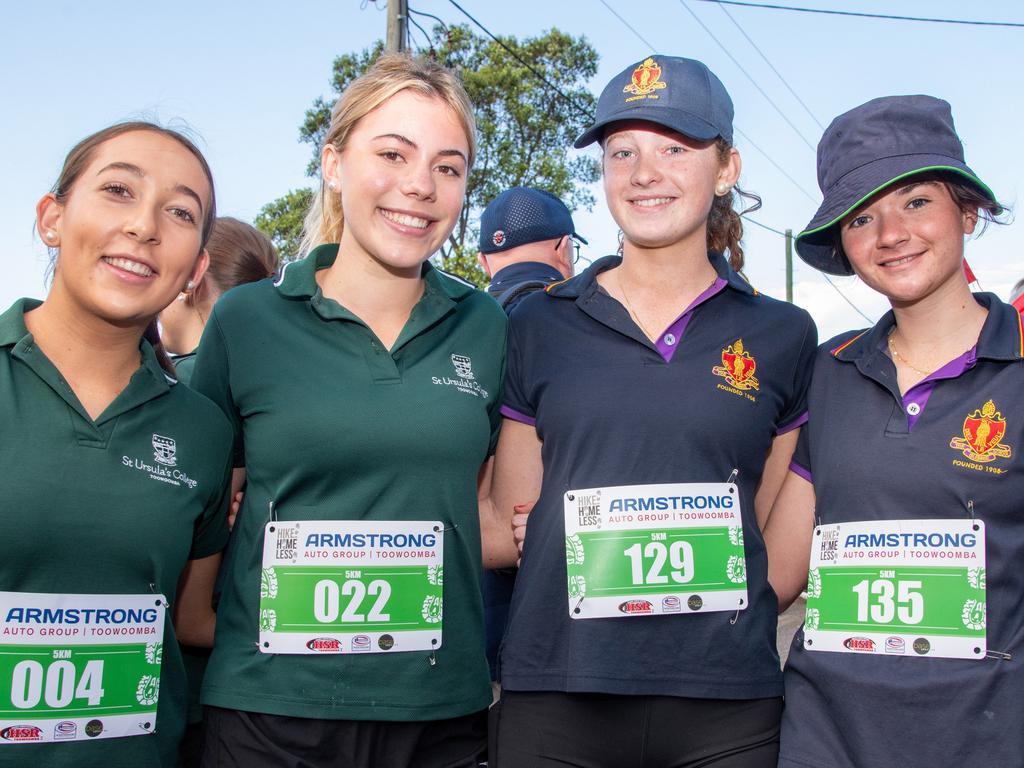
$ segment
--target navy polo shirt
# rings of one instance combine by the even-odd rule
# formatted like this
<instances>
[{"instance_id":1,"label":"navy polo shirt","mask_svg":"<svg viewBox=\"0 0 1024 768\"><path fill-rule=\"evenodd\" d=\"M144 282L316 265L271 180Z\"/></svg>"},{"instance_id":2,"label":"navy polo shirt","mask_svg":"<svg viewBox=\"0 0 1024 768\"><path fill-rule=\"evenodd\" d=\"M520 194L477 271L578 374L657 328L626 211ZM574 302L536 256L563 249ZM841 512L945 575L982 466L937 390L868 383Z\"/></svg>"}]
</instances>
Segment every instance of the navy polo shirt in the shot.
<instances>
[{"instance_id":1,"label":"navy polo shirt","mask_svg":"<svg viewBox=\"0 0 1024 768\"><path fill-rule=\"evenodd\" d=\"M503 415L535 426L543 444L544 484L531 518L501 659L502 684L510 690L547 690L740 699L782 695L782 683L775 643L777 602L766 581L766 549L755 519L754 496L773 437L802 423L816 339L815 325L805 310L758 294L728 266L721 254L708 255L719 278L652 343L632 320L624 307L598 286L596 275L621 263L618 257L604 257L578 276L525 299L511 317ZM746 547L749 607L735 619L731 612L619 619L571 620L568 611L562 494L571 489L651 483L724 482L737 469ZM723 363L723 351L737 346L757 364L738 376L756 373L757 386L736 387Z\"/></svg>"},{"instance_id":2,"label":"navy polo shirt","mask_svg":"<svg viewBox=\"0 0 1024 768\"><path fill-rule=\"evenodd\" d=\"M968 501L986 526L987 638L990 657L981 661L804 651L802 630L796 634L785 673L786 695L780 766L833 768L955 765L977 767L1021 765L1024 756L1024 669L1020 655L1024 649L1024 527L1020 507L1024 486L1021 456L1024 451L1024 340L1019 313L990 294L974 295L989 312L976 347L901 396L894 366L885 349L895 320L891 311L867 332L844 334L820 347L809 399L810 421L801 434L793 469L814 481L817 515L823 524L890 519L968 518ZM1005 431L988 461L976 461L950 443L964 438L964 420L990 402L1005 421ZM991 658L1001 652L1013 658Z\"/></svg>"}]
</instances>

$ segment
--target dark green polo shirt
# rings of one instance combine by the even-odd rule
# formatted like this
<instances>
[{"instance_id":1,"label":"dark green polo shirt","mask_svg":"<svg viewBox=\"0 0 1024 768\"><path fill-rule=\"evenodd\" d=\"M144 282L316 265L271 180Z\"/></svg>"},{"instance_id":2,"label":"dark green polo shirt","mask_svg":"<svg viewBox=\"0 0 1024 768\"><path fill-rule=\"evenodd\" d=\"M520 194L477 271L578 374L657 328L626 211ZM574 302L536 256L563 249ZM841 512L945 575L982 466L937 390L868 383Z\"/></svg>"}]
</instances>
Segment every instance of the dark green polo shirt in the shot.
<instances>
[{"instance_id":1,"label":"dark green polo shirt","mask_svg":"<svg viewBox=\"0 0 1024 768\"><path fill-rule=\"evenodd\" d=\"M425 291L390 352L364 323L338 303L321 295L314 273L334 263L338 246L325 244L303 260L289 264L276 284L268 280L231 289L215 306L201 343L192 385L218 403L236 426L236 463L247 468L248 486L229 550L226 579L218 611L217 637L203 689L204 705L308 718L367 720L431 720L459 716L488 707L491 699L484 650L479 573L481 567L476 475L496 443L505 348L505 315L490 297L425 265ZM276 520L442 520L445 526L443 640L433 665L425 652L324 655L269 655L257 650L261 563L265 526L271 519L271 504Z\"/></svg>"},{"instance_id":2,"label":"dark green polo shirt","mask_svg":"<svg viewBox=\"0 0 1024 768\"><path fill-rule=\"evenodd\" d=\"M39 303L22 299L0 316L0 459L5 502L0 509L0 591L84 594L164 594L170 603L166 616L156 735L33 745L0 745L0 766L175 766L185 713L185 678L171 623L178 578L188 559L206 557L222 550L227 537L226 508L232 430L211 401L166 377L148 343L141 342L142 363L127 386L95 421L90 418L58 370L42 353L27 330L22 315ZM154 435L174 451L174 466L166 475L138 468L137 463L156 468ZM0 681L0 705L9 700L10 681Z\"/></svg>"}]
</instances>

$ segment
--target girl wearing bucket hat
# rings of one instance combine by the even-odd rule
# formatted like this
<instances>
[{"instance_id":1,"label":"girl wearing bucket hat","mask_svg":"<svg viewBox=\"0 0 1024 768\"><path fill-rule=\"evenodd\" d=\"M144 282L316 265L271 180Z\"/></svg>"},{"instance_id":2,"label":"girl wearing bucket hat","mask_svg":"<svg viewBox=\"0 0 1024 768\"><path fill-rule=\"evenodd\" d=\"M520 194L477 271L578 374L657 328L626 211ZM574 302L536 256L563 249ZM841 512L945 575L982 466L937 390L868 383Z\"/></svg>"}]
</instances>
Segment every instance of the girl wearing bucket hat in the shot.
<instances>
[{"instance_id":1,"label":"girl wearing bucket hat","mask_svg":"<svg viewBox=\"0 0 1024 768\"><path fill-rule=\"evenodd\" d=\"M731 203L741 164L732 140L732 103L722 83L700 61L651 56L614 77L599 99L596 122L575 144L601 143L608 208L622 231L621 253L599 260L582 274L525 299L511 316L506 386L492 500L507 515L522 501L535 499L501 657L502 700L492 711L491 761L500 768L542 765L613 766L775 766L782 688L775 643L776 602L767 584L766 555L759 525L781 484L802 422L816 331L806 311L758 294L737 272L742 263L741 225Z\"/></svg>"},{"instance_id":2,"label":"girl wearing bucket hat","mask_svg":"<svg viewBox=\"0 0 1024 768\"><path fill-rule=\"evenodd\" d=\"M1019 313L989 293L971 294L963 269L964 237L1003 211L991 192L967 165L947 102L925 95L878 98L837 117L826 131L818 149L818 174L825 201L797 242L798 253L809 264L832 274L855 274L889 299L893 308L872 329L842 334L819 349L809 399L810 416L765 532L770 558L770 579L783 609L806 587L808 613L788 658L780 765L789 767L968 766L1019 765L1024 749L1023 673L1016 657L1024 640L1024 532L1018 511L1024 480L1019 463L1023 445L1024 337Z\"/></svg>"}]
</instances>

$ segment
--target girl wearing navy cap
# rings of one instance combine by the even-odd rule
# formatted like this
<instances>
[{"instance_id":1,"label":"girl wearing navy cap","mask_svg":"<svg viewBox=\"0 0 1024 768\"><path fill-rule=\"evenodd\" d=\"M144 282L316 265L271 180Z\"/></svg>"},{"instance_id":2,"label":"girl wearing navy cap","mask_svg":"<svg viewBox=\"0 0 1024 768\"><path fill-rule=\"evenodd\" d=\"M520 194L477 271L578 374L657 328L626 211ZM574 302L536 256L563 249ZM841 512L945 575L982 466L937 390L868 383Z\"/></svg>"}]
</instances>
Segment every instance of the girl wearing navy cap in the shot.
<instances>
[{"instance_id":1,"label":"girl wearing navy cap","mask_svg":"<svg viewBox=\"0 0 1024 768\"><path fill-rule=\"evenodd\" d=\"M742 166L732 140L732 103L721 82L700 61L654 56L624 70L601 93L595 123L575 145L602 145L605 190L612 216L622 230L622 253L600 260L576 277L526 298L511 317L506 388L492 499L508 515L521 502L535 499L501 659L502 700L493 712L492 762L500 767L546 765L609 766L775 766L782 690L775 644L776 602L766 583L766 556L759 526L782 482L802 420L816 332L806 311L759 295L738 274L743 255L733 193Z\"/></svg>"},{"instance_id":2,"label":"girl wearing navy cap","mask_svg":"<svg viewBox=\"0 0 1024 768\"><path fill-rule=\"evenodd\" d=\"M789 767L966 766L1019 765L1024 751L1024 709L1019 695L1024 679L1017 656L1024 638L1024 537L1017 503L1024 489L1019 463L1024 440L1021 406L1023 338L1019 314L990 293L971 293L963 268L964 238L1004 209L965 162L948 103L925 95L878 98L835 118L820 142L818 174L825 201L796 244L804 261L830 274L854 274L889 299L892 309L871 329L842 334L819 348L809 400L809 418L765 532L770 558L770 579L783 609L806 587L809 598L805 626L795 637L788 661L780 765Z\"/></svg>"}]
</instances>

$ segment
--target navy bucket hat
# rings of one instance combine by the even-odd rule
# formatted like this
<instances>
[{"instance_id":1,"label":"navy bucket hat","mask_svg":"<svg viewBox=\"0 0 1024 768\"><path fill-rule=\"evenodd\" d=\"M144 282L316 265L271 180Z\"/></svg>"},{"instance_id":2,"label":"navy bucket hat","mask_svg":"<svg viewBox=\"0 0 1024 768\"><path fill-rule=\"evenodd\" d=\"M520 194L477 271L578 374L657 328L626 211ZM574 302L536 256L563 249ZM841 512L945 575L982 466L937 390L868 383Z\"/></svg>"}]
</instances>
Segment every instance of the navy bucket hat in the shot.
<instances>
[{"instance_id":1,"label":"navy bucket hat","mask_svg":"<svg viewBox=\"0 0 1024 768\"><path fill-rule=\"evenodd\" d=\"M996 203L994 194L965 163L963 148L954 126L950 105L946 101L926 95L878 97L835 118L826 130L818 146L817 157L818 182L824 198L817 212L795 241L800 258L814 268L833 275L855 274L846 256L837 244L835 227L842 219L880 191L906 177L925 172L949 172L960 176Z\"/></svg>"},{"instance_id":2,"label":"navy bucket hat","mask_svg":"<svg viewBox=\"0 0 1024 768\"><path fill-rule=\"evenodd\" d=\"M610 123L626 120L640 120L656 123L693 139L708 141L721 137L731 144L733 137L732 121L734 113L732 101L722 82L701 62L680 57L652 56L626 68L612 79L602 92L598 100L595 123L576 139L574 146L579 149L601 140L605 129Z\"/></svg>"}]
</instances>

